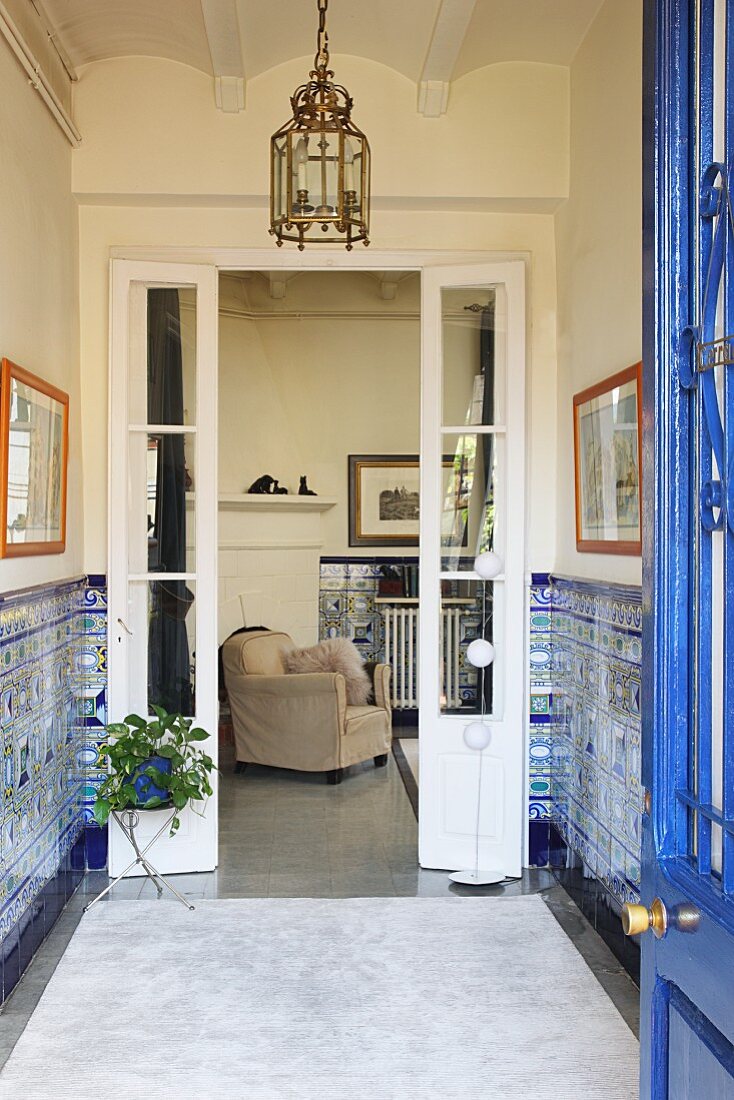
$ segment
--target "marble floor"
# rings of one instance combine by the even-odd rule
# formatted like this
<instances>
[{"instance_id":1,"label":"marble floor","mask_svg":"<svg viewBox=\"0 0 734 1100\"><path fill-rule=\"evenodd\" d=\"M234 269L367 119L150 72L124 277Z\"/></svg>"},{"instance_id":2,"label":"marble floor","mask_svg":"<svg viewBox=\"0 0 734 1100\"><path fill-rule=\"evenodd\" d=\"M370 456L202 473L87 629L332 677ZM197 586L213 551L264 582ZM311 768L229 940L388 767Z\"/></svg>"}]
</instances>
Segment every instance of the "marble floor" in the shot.
<instances>
[{"instance_id":1,"label":"marble floor","mask_svg":"<svg viewBox=\"0 0 734 1100\"><path fill-rule=\"evenodd\" d=\"M621 966L548 870L528 869L520 881L479 889L451 884L445 872L419 869L417 862L417 821L392 755L386 768L376 770L371 763L353 767L339 786L327 786L322 776L252 766L241 774L234 774L231 758L222 762L220 806L220 860L218 869L212 873L171 876L180 892L192 898L263 897L351 897L412 896L541 894L633 1030L638 1028L638 991ZM89 872L0 1013L0 1067L13 1048L80 920L84 905L108 883L106 872ZM120 899L155 898L155 889L147 879L127 879L102 904L113 904Z\"/></svg>"}]
</instances>

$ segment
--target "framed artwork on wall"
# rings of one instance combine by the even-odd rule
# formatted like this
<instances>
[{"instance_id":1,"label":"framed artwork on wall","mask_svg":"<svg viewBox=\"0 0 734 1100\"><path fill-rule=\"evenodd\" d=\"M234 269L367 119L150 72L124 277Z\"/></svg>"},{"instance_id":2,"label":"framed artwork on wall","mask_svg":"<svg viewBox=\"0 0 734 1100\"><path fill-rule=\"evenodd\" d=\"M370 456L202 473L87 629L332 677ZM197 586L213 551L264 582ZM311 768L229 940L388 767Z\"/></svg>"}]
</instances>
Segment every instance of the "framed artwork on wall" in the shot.
<instances>
[{"instance_id":1,"label":"framed artwork on wall","mask_svg":"<svg viewBox=\"0 0 734 1100\"><path fill-rule=\"evenodd\" d=\"M641 555L641 479L642 461L640 419L641 411L642 363L630 367L573 396L575 477L576 543L578 551L636 555Z\"/></svg>"},{"instance_id":2,"label":"framed artwork on wall","mask_svg":"<svg viewBox=\"0 0 734 1100\"><path fill-rule=\"evenodd\" d=\"M419 538L420 502L420 468L418 455L349 455L349 546L417 546ZM467 545L468 527L468 483L470 492L471 481L463 457L443 456L443 469L453 472L448 486L442 519L442 541L447 545L459 547Z\"/></svg>"},{"instance_id":3,"label":"framed artwork on wall","mask_svg":"<svg viewBox=\"0 0 734 1100\"><path fill-rule=\"evenodd\" d=\"M65 550L68 446L68 395L9 360L3 357L0 391L0 510L0 549L3 557L61 553Z\"/></svg>"}]
</instances>

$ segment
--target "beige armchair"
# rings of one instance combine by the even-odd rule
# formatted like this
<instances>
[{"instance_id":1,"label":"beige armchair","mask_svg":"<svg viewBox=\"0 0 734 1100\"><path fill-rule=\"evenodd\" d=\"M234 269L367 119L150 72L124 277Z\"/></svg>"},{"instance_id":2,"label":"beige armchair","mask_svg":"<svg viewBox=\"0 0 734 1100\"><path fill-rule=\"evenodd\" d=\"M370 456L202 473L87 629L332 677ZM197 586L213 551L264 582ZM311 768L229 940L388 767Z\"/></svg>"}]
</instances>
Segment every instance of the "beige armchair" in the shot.
<instances>
[{"instance_id":1,"label":"beige armchair","mask_svg":"<svg viewBox=\"0 0 734 1100\"><path fill-rule=\"evenodd\" d=\"M386 765L392 737L392 723L389 691L390 667L379 663L374 672L375 705L351 706L347 704L345 681L341 673L287 674L282 655L295 646L288 634L268 631L254 631L230 637L223 645L224 679L231 707L238 771L249 762L303 771L326 772L328 783L340 783L344 767L373 758L377 767Z\"/></svg>"}]
</instances>

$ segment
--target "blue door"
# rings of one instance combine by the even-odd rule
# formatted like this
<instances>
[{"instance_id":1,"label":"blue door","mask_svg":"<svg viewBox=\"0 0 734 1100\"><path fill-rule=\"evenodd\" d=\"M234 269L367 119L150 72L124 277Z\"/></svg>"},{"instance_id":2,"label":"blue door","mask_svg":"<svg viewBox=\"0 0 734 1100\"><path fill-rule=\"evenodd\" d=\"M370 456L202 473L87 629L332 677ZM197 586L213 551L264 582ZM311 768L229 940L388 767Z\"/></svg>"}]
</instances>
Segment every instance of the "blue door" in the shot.
<instances>
[{"instance_id":1,"label":"blue door","mask_svg":"<svg viewBox=\"0 0 734 1100\"><path fill-rule=\"evenodd\" d=\"M734 199L734 0L646 0L645 277L644 473L645 515L644 569L643 774L647 801L643 832L642 907L627 907L624 918L631 932L641 932L641 1096L657 1100L734 1099Z\"/></svg>"}]
</instances>

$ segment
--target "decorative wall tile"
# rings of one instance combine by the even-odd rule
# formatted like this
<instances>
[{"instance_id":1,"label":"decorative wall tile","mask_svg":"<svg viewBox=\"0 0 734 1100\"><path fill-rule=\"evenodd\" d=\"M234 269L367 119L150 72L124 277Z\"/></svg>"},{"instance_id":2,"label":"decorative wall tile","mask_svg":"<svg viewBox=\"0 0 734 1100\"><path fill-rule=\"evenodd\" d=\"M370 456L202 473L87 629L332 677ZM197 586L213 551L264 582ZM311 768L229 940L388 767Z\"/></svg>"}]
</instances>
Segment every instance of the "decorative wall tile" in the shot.
<instances>
[{"instance_id":1,"label":"decorative wall tile","mask_svg":"<svg viewBox=\"0 0 734 1100\"><path fill-rule=\"evenodd\" d=\"M355 557L347 559L322 558L320 567L319 638L344 637L352 640L366 661L383 661L385 657L385 638L384 617L379 604L375 604L382 567L386 565L418 567L418 557ZM477 693L477 672L462 658L459 671L459 695L469 706L475 702ZM479 607L476 614L468 608L462 616L459 644L463 653L477 635L481 620Z\"/></svg>"},{"instance_id":2,"label":"decorative wall tile","mask_svg":"<svg viewBox=\"0 0 734 1100\"><path fill-rule=\"evenodd\" d=\"M3 779L0 807L0 955L3 977L2 996L7 996L79 879L83 868L83 848L78 843L83 830L82 787L79 753L86 729L79 705L82 685L91 665L98 666L98 655L89 654L85 636L84 582L80 580L0 596L0 690Z\"/></svg>"},{"instance_id":3,"label":"decorative wall tile","mask_svg":"<svg viewBox=\"0 0 734 1100\"><path fill-rule=\"evenodd\" d=\"M92 811L97 789L105 774L99 760L98 751L105 738L105 726L107 722L107 593L106 578L101 575L94 575L87 578L84 594L84 658L86 666L78 702L80 718L84 729L84 737L79 749L79 762L84 785L83 794L85 825L97 830Z\"/></svg>"},{"instance_id":4,"label":"decorative wall tile","mask_svg":"<svg viewBox=\"0 0 734 1100\"><path fill-rule=\"evenodd\" d=\"M580 855L589 870L596 875L619 902L639 901L641 825L640 740L641 590L624 586L596 584L567 578L551 577L552 627L551 787L553 820L565 842Z\"/></svg>"},{"instance_id":5,"label":"decorative wall tile","mask_svg":"<svg viewBox=\"0 0 734 1100\"><path fill-rule=\"evenodd\" d=\"M529 614L529 718L530 726L529 749L529 817L531 822L551 820L551 801L550 772L552 748L549 726L551 721L552 679L552 608L551 591L547 574L533 574L528 596Z\"/></svg>"}]
</instances>

